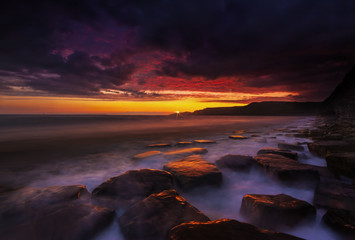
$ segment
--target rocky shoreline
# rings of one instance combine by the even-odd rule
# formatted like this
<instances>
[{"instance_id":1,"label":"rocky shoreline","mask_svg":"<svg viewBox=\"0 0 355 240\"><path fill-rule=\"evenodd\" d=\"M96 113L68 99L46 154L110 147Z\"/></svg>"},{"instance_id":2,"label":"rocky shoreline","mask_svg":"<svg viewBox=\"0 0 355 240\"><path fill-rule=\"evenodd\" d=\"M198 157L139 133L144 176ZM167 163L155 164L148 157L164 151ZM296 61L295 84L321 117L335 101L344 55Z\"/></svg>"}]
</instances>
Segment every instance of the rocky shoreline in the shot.
<instances>
[{"instance_id":1,"label":"rocky shoreline","mask_svg":"<svg viewBox=\"0 0 355 240\"><path fill-rule=\"evenodd\" d=\"M291 128L277 129L277 132L293 137L311 139L313 142L284 143L280 142L275 148L262 148L252 156L227 154L222 156L213 163L205 160L201 154L208 152L208 147L216 141L195 141L200 148L192 146L193 142L181 145L176 143L182 149L170 150L171 144L149 145L161 151L161 155L172 159L159 169L148 169L132 170L110 179L99 185L90 193L84 185L56 186L41 188L12 188L4 186L0 187L0 235L5 239L92 239L114 221L118 223L125 239L155 239L237 239L275 239L300 239L294 236L278 232L281 228L289 229L314 221L316 211L323 209L327 210L323 217L324 224L338 233L340 238L351 239L355 236L355 173L355 126L352 121L330 122L322 119L322 123L316 122L317 127L295 130ZM283 185L295 188L305 188L314 190L314 201L310 203L282 193L271 195L251 193L245 195L239 210L249 223L243 223L235 219L218 219L212 220L205 214L189 203L181 194L201 188L218 189L223 183L224 171L247 172L254 168ZM297 161L298 155L303 154L304 147L308 147L311 153L326 159L328 167L319 167ZM243 138L225 138L229 141L245 141L244 139L260 136L238 131ZM133 158L133 161L145 161L143 158ZM154 158L154 154L147 157Z\"/></svg>"}]
</instances>

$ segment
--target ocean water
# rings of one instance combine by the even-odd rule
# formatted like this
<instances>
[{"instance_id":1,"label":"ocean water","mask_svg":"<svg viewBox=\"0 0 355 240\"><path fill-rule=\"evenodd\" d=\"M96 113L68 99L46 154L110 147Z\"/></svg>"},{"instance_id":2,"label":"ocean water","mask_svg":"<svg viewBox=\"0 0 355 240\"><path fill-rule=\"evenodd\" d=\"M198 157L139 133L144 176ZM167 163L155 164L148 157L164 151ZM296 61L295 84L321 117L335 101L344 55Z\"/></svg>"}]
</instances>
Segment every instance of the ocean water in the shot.
<instances>
[{"instance_id":1,"label":"ocean water","mask_svg":"<svg viewBox=\"0 0 355 240\"><path fill-rule=\"evenodd\" d=\"M165 163L178 159L173 157L156 156L137 161L131 159L136 154L152 150L147 145L157 143L169 143L173 145L180 141L192 141L198 139L215 140L215 144L194 144L193 147L206 147L209 153L202 155L207 161L214 162L226 154L239 154L255 156L258 150L264 147L276 147L279 142L295 143L299 142L304 144L306 150L299 153L300 162L320 166L326 166L325 160L311 155L306 146L308 139L291 137L287 132L313 127L318 123L314 117L307 117L221 116L189 116L176 118L176 116L83 116L51 115L47 116L29 115L1 115L0 121L0 185L44 187L54 185L85 184L90 192L106 179L122 174L128 170L146 168L161 169ZM212 219L229 218L247 222L239 213L242 199L245 194L277 194L284 193L312 203L315 189L309 189L285 186L261 171L255 169L248 173L223 170L223 185L219 188L203 188L187 193L179 191L188 201ZM320 220L325 211L317 208L317 218L315 222L292 229L276 229L307 239L337 239L337 235L322 224ZM123 239L116 221L97 237L97 240ZM246 140L232 140L227 137L239 130L245 130L244 136L250 137ZM161 152L185 148L173 146L156 149ZM123 214L118 209L118 215ZM252 134L260 136L251 137Z\"/></svg>"}]
</instances>

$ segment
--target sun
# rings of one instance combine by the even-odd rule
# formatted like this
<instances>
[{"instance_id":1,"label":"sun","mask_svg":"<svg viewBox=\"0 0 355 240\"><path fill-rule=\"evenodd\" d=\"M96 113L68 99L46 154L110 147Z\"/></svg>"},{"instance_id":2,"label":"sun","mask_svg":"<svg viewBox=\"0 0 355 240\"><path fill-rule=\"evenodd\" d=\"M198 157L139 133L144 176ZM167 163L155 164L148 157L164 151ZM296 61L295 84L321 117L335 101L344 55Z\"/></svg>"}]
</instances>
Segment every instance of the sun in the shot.
<instances>
[{"instance_id":1,"label":"sun","mask_svg":"<svg viewBox=\"0 0 355 240\"><path fill-rule=\"evenodd\" d=\"M179 112L181 111L176 111L177 114L181 113Z\"/></svg>"}]
</instances>

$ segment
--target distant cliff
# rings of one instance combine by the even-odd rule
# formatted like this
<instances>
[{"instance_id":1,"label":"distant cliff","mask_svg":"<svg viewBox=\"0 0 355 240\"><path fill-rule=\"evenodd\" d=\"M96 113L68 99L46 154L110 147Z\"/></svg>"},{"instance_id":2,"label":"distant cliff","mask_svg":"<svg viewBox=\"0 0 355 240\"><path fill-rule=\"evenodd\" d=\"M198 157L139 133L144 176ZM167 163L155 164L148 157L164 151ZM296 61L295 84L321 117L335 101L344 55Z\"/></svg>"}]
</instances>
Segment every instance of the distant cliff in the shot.
<instances>
[{"instance_id":1,"label":"distant cliff","mask_svg":"<svg viewBox=\"0 0 355 240\"><path fill-rule=\"evenodd\" d=\"M193 113L195 115L246 115L283 116L297 116L316 115L320 108L322 103L316 102L254 102L246 106L240 107L229 107L207 108L202 110L198 110Z\"/></svg>"},{"instance_id":2,"label":"distant cliff","mask_svg":"<svg viewBox=\"0 0 355 240\"><path fill-rule=\"evenodd\" d=\"M323 102L321 110L322 115L335 115L340 118L355 118L355 66L345 77L341 83L337 87L329 97Z\"/></svg>"}]
</instances>

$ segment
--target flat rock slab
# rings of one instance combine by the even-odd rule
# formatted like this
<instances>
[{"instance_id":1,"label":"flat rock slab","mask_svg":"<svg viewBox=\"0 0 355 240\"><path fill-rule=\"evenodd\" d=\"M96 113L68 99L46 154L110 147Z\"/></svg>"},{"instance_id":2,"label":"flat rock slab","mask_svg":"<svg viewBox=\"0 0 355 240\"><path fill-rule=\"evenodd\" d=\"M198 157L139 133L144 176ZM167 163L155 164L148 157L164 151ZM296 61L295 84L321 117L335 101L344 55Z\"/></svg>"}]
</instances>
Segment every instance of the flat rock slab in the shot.
<instances>
[{"instance_id":1,"label":"flat rock slab","mask_svg":"<svg viewBox=\"0 0 355 240\"><path fill-rule=\"evenodd\" d=\"M329 226L335 230L341 232L345 233L349 233L355 236L355 212L348 211L344 210L334 209L329 209L323 217L322 220Z\"/></svg>"},{"instance_id":2,"label":"flat rock slab","mask_svg":"<svg viewBox=\"0 0 355 240\"><path fill-rule=\"evenodd\" d=\"M204 154L208 152L208 150L204 148L185 148L187 149L182 149L178 150L170 151L164 153L164 156L171 156L180 155L184 155L199 154Z\"/></svg>"},{"instance_id":3,"label":"flat rock slab","mask_svg":"<svg viewBox=\"0 0 355 240\"><path fill-rule=\"evenodd\" d=\"M312 205L302 200L297 199L285 194L271 195L252 194L248 194L243 197L241 208L241 213L249 219L258 226L269 228L274 228L278 226L284 226L293 227L299 224L303 221L315 218L316 210Z\"/></svg>"},{"instance_id":4,"label":"flat rock slab","mask_svg":"<svg viewBox=\"0 0 355 240\"><path fill-rule=\"evenodd\" d=\"M216 166L217 164L218 168L228 168L234 170L250 170L250 169L253 165L255 163L253 157L245 155L226 155L217 160L216 162Z\"/></svg>"},{"instance_id":5,"label":"flat rock slab","mask_svg":"<svg viewBox=\"0 0 355 240\"><path fill-rule=\"evenodd\" d=\"M173 176L168 172L160 170L148 169L143 169L139 170L130 170L119 176L108 179L93 190L92 195L93 200L97 201L107 206L113 207L117 207L121 205L129 205L134 203L147 197L151 194L162 192L160 191L171 189L173 185Z\"/></svg>"},{"instance_id":6,"label":"flat rock slab","mask_svg":"<svg viewBox=\"0 0 355 240\"><path fill-rule=\"evenodd\" d=\"M195 143L207 144L216 143L215 141L211 140L194 140Z\"/></svg>"},{"instance_id":7,"label":"flat rock slab","mask_svg":"<svg viewBox=\"0 0 355 240\"><path fill-rule=\"evenodd\" d=\"M290 235L278 232L271 231L263 229L259 229L252 225L234 220L228 219L219 219L214 221L202 222L197 222L183 223L171 229L169 233L169 240L252 240L299 240L301 239Z\"/></svg>"},{"instance_id":8,"label":"flat rock slab","mask_svg":"<svg viewBox=\"0 0 355 240\"><path fill-rule=\"evenodd\" d=\"M352 147L347 142L341 141L315 141L317 142L309 143L308 142L308 146L309 150L313 155L325 158L328 152L339 152L348 150L348 149Z\"/></svg>"},{"instance_id":9,"label":"flat rock slab","mask_svg":"<svg viewBox=\"0 0 355 240\"><path fill-rule=\"evenodd\" d=\"M187 141L184 141L176 143L176 146L184 146L193 144L193 142Z\"/></svg>"},{"instance_id":10,"label":"flat rock slab","mask_svg":"<svg viewBox=\"0 0 355 240\"><path fill-rule=\"evenodd\" d=\"M13 225L8 225L5 227L0 228L0 234L3 239L7 239L26 240L30 239L43 240L60 240L64 239L68 240L91 239L100 231L109 225L112 221L115 215L115 211L113 209L103 208L87 204L70 203L68 204L59 204L48 206L44 206L37 211L29 220Z\"/></svg>"},{"instance_id":11,"label":"flat rock slab","mask_svg":"<svg viewBox=\"0 0 355 240\"><path fill-rule=\"evenodd\" d=\"M234 139L239 140L247 139L249 138L244 136L238 135L230 135L229 137L230 139Z\"/></svg>"},{"instance_id":12,"label":"flat rock slab","mask_svg":"<svg viewBox=\"0 0 355 240\"><path fill-rule=\"evenodd\" d=\"M139 160L144 159L146 158L160 155L162 153L159 151L149 151L147 152L141 153L134 156L133 157L134 160Z\"/></svg>"},{"instance_id":13,"label":"flat rock slab","mask_svg":"<svg viewBox=\"0 0 355 240\"><path fill-rule=\"evenodd\" d=\"M189 190L198 187L210 185L219 186L222 182L222 174L218 168L212 163L208 162L198 155L193 155L188 157L168 163L164 165L163 169L169 172L173 175L180 187L184 190Z\"/></svg>"},{"instance_id":14,"label":"flat rock slab","mask_svg":"<svg viewBox=\"0 0 355 240\"><path fill-rule=\"evenodd\" d=\"M190 204L174 190L166 190L157 194L153 194L143 200L138 202L131 207L119 218L119 224L123 234L127 240L163 240L167 239L168 233L171 228L182 223L191 221L202 222L210 221L208 220L210 219Z\"/></svg>"},{"instance_id":15,"label":"flat rock slab","mask_svg":"<svg viewBox=\"0 0 355 240\"><path fill-rule=\"evenodd\" d=\"M296 144L284 143L278 143L278 148L285 150L291 150L300 151L304 151L304 147L300 145Z\"/></svg>"},{"instance_id":16,"label":"flat rock slab","mask_svg":"<svg viewBox=\"0 0 355 240\"><path fill-rule=\"evenodd\" d=\"M294 152L292 152L288 150L284 150L277 148L261 148L257 153L258 155L265 154L274 154L283 156L291 159L296 160L298 159L298 154Z\"/></svg>"},{"instance_id":17,"label":"flat rock slab","mask_svg":"<svg viewBox=\"0 0 355 240\"><path fill-rule=\"evenodd\" d=\"M149 147L154 148L165 147L169 147L172 145L168 143L159 143L157 144L151 144L146 147Z\"/></svg>"},{"instance_id":18,"label":"flat rock slab","mask_svg":"<svg viewBox=\"0 0 355 240\"><path fill-rule=\"evenodd\" d=\"M342 209L350 211L355 211L355 185L342 183L342 182L331 180L322 180L317 187L315 192L314 199L314 205L318 207L338 209Z\"/></svg>"},{"instance_id":19,"label":"flat rock slab","mask_svg":"<svg viewBox=\"0 0 355 240\"><path fill-rule=\"evenodd\" d=\"M254 157L254 159L257 163L260 166L275 176L280 180L287 183L302 186L307 186L311 187L313 184L318 182L320 177L318 171L310 165L300 163L294 160L280 155L272 154L262 154Z\"/></svg>"},{"instance_id":20,"label":"flat rock slab","mask_svg":"<svg viewBox=\"0 0 355 240\"><path fill-rule=\"evenodd\" d=\"M354 178L355 178L355 152L349 153L344 152L346 153L331 153L326 156L327 166L330 171L337 175L343 175L347 177Z\"/></svg>"}]
</instances>

